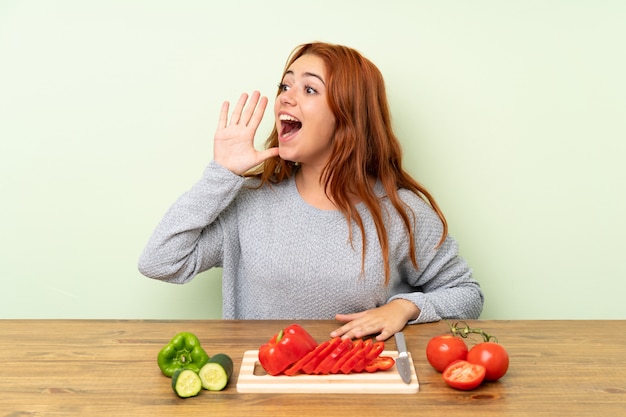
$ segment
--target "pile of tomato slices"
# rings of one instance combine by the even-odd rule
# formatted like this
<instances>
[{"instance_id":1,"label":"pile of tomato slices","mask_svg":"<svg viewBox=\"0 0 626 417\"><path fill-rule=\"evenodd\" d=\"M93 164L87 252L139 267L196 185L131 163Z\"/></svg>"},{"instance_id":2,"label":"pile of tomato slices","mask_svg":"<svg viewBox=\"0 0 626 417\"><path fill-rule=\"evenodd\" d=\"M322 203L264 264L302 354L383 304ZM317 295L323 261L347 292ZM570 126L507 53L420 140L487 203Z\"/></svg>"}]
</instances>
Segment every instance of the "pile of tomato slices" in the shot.
<instances>
[{"instance_id":1,"label":"pile of tomato slices","mask_svg":"<svg viewBox=\"0 0 626 417\"><path fill-rule=\"evenodd\" d=\"M452 327L452 334L445 334L433 337L428 343L426 353L427 359L431 366L441 373L444 380L449 386L461 390L471 390L476 388L486 381L492 382L498 380L504 376L508 370L509 364L509 356L505 348L497 342L491 340L496 339L479 329L472 329L468 326L462 328ZM463 338L472 333L483 335L484 341L475 345L469 350Z\"/></svg>"}]
</instances>

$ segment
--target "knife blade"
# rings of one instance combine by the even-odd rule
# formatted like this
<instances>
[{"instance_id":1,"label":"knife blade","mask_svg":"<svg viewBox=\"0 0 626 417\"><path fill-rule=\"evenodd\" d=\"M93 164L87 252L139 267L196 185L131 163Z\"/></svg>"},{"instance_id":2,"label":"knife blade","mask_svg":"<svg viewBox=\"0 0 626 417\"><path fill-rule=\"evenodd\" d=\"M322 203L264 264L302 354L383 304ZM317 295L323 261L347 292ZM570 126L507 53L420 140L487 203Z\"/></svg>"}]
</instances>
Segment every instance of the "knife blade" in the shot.
<instances>
[{"instance_id":1,"label":"knife blade","mask_svg":"<svg viewBox=\"0 0 626 417\"><path fill-rule=\"evenodd\" d=\"M398 356L396 360L396 366L400 375L402 379L406 384L410 384L411 380L411 367L405 339L403 332L396 332L395 335L395 339L398 351Z\"/></svg>"}]
</instances>

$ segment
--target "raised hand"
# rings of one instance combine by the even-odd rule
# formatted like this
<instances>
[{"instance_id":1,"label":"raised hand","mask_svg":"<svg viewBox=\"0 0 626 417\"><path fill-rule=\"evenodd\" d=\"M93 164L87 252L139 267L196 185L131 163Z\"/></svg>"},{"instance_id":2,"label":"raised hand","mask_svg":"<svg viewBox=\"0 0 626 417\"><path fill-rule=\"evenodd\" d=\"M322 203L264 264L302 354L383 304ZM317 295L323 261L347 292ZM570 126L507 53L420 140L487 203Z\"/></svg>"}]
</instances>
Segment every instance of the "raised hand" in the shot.
<instances>
[{"instance_id":1,"label":"raised hand","mask_svg":"<svg viewBox=\"0 0 626 417\"><path fill-rule=\"evenodd\" d=\"M241 95L230 116L229 122L228 115L230 105L228 101L224 102L221 108L218 126L214 138L214 158L216 162L239 176L271 157L278 155L278 148L271 148L266 150L258 151L254 146L254 137L264 114L268 101L267 97L262 97L258 91L254 91L250 97L245 93Z\"/></svg>"}]
</instances>

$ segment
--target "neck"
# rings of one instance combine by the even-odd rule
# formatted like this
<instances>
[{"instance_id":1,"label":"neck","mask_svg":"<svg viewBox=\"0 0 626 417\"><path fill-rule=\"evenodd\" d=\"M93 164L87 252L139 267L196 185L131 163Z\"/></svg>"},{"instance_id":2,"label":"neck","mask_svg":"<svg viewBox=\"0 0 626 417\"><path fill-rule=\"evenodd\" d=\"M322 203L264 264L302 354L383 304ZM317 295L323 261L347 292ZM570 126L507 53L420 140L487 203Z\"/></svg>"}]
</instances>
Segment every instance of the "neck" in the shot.
<instances>
[{"instance_id":1,"label":"neck","mask_svg":"<svg viewBox=\"0 0 626 417\"><path fill-rule=\"evenodd\" d=\"M313 206L322 210L335 210L336 207L330 198L325 193L324 185L321 181L321 169L316 169L316 167L301 165L295 175L296 185L299 193L305 202Z\"/></svg>"}]
</instances>

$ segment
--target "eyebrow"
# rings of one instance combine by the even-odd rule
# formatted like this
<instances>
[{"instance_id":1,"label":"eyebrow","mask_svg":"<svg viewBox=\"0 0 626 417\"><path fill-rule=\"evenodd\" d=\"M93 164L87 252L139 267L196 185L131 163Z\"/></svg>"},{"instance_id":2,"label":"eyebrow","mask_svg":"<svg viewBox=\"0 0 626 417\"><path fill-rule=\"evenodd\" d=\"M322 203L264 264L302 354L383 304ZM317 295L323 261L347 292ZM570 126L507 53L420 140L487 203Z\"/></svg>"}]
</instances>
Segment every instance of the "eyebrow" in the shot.
<instances>
[{"instance_id":1,"label":"eyebrow","mask_svg":"<svg viewBox=\"0 0 626 417\"><path fill-rule=\"evenodd\" d=\"M322 77L314 73L308 72L304 72L303 75L305 77L313 77L319 79L322 84L325 85L325 81L322 78ZM285 75L295 75L293 71L291 70L290 70L286 72Z\"/></svg>"}]
</instances>

